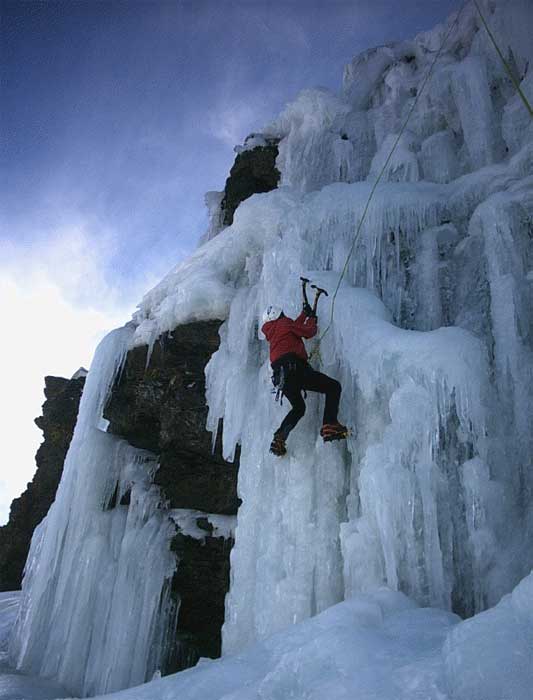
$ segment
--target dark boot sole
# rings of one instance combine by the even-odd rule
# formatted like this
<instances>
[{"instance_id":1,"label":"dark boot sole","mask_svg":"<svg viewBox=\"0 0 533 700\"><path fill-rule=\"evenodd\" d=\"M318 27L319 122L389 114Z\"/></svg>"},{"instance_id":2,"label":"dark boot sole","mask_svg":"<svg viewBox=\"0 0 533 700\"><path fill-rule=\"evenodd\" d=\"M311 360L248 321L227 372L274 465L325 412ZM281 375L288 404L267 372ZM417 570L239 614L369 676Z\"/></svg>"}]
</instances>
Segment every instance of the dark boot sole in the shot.
<instances>
[{"instance_id":1,"label":"dark boot sole","mask_svg":"<svg viewBox=\"0 0 533 700\"><path fill-rule=\"evenodd\" d=\"M276 456L281 457L286 455L287 451L285 441L280 442L282 443L278 443L274 439L270 447L270 453Z\"/></svg>"}]
</instances>

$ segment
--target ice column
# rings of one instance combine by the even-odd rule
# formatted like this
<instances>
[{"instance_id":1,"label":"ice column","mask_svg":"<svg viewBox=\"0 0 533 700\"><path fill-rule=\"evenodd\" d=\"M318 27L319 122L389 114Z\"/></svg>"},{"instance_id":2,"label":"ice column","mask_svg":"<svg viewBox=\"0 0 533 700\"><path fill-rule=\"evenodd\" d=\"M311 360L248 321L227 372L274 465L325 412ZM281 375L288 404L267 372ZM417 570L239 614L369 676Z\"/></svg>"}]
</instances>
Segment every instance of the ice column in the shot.
<instances>
[{"instance_id":1,"label":"ice column","mask_svg":"<svg viewBox=\"0 0 533 700\"><path fill-rule=\"evenodd\" d=\"M248 282L234 293L228 321L221 328L221 345L207 369L208 427L214 429L224 416L224 450L230 457L236 441L242 446L238 489L243 503L239 511L223 637L226 653L322 610L345 596L383 584L412 593L420 602L471 611L486 593L476 588L471 542L478 538L478 524L490 543L491 523L465 515L467 505L486 512L485 494L472 494L474 478L461 480L462 466L476 457L478 481L490 481L483 445L488 370L484 345L469 332L451 327L420 333L393 326L390 313L377 295L381 294L396 318L401 319L402 293L406 287L402 271L415 251L419 251L419 295L432 291L415 321L424 327L439 325L442 310L439 297L438 248L458 236L450 224L435 228L445 213L441 187L426 185L384 185L374 204L346 278L366 290L344 283L339 293L332 330L323 342L314 365L343 383L341 418L355 429L347 444L323 444L319 436L323 400L310 393L305 417L291 435L289 456L280 461L267 452L272 435L288 407L276 405L271 396L267 348L256 332L261 310L272 299L292 315L297 314L298 276L313 264L308 276L331 290L338 281L338 272L316 272L316 267L340 269L369 188L363 184L332 185L293 204L279 237L266 238L257 264L248 263ZM325 306L319 323L325 326L329 315Z\"/></svg>"},{"instance_id":2,"label":"ice column","mask_svg":"<svg viewBox=\"0 0 533 700\"><path fill-rule=\"evenodd\" d=\"M110 388L123 363L133 331L126 327L110 333L98 347L84 389L77 423L54 504L35 533L26 567L20 612L9 653L18 668L33 674L53 678L73 692L88 695L108 692L144 682L164 662L167 630L173 614L168 587L176 562L168 547L174 528L162 510L159 490L151 483L157 464L154 454L133 448L124 441L103 431L102 413Z\"/></svg>"}]
</instances>

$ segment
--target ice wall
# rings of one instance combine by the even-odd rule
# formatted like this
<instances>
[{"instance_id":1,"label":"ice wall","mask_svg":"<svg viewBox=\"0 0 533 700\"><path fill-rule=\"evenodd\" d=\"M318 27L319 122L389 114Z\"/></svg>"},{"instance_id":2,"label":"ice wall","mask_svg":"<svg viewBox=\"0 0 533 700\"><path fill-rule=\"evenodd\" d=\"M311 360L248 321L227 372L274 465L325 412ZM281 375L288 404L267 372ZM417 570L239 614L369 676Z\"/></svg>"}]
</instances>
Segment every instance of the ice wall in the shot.
<instances>
[{"instance_id":1,"label":"ice wall","mask_svg":"<svg viewBox=\"0 0 533 700\"><path fill-rule=\"evenodd\" d=\"M529 434L532 416L528 397L531 384L527 330L530 326L530 274L531 166L533 150L528 144L512 158L444 185L425 183L388 183L379 188L339 294L331 331L323 340L313 364L341 380L344 390L340 413L356 434L345 445L323 445L319 438L320 402L310 394L307 414L290 438L290 456L280 461L267 453L272 434L286 410L272 400L266 343L258 336L258 320L266 303L274 299L289 313L298 313L299 276L303 271L331 290L335 285L371 187L366 183L336 183L306 194L288 188L254 197L239 208L234 225L182 265L145 298L138 313L136 336L139 342L183 319L216 312L221 299L227 303L228 320L221 328L221 345L208 367L209 426L213 431L223 415L225 455L231 458L235 444L242 444L239 490L243 503L239 511L224 634L226 652L316 613L347 596L385 584L412 594L420 603L443 606L467 614L486 608L514 585L531 568L531 501L523 489L531 489ZM196 294L196 273L208 264L221 292L206 304ZM516 397L524 423L520 426L500 407ZM494 344L496 310L502 311L500 343ZM505 369L509 352L515 353L511 375ZM322 329L329 319L328 307L319 315Z\"/></svg>"},{"instance_id":2,"label":"ice wall","mask_svg":"<svg viewBox=\"0 0 533 700\"><path fill-rule=\"evenodd\" d=\"M126 327L109 334L97 349L81 400L79 416L55 501L45 519L36 530L27 563L20 610L9 653L18 667L31 674L54 678L73 692L92 695L134 685L149 679L164 660L166 636L174 612L168 594L168 586L176 564L168 546L175 529L162 511L159 490L150 483L157 464L153 454L132 448L126 442L106 433L101 419L105 400L125 357L133 331Z\"/></svg>"},{"instance_id":3,"label":"ice wall","mask_svg":"<svg viewBox=\"0 0 533 700\"><path fill-rule=\"evenodd\" d=\"M406 287L400 252L406 246L413 256L419 239L442 232L447 214L440 189L430 186L387 185L380 192L346 282L341 286L331 332L322 342L316 364L343 383L342 419L355 429L347 445L323 445L318 436L320 421L319 400L309 395L307 415L289 439L290 456L281 462L268 453L269 441L284 412L270 398L267 352L256 336L259 311L272 297L292 314L298 297L298 272L304 272L329 289L334 288L339 273L315 271L329 266L339 269L349 242L344 234L362 213L368 189L366 185L333 185L303 198L305 204L282 215L292 236L264 251L261 268L247 287L237 291L220 348L208 367L208 397L211 429L224 414L224 442L229 456L235 442L242 443L239 494L243 501L238 518L224 636L227 652L321 611L346 596L385 583L415 596L420 602L471 612L483 606L487 591L479 571L474 539L493 541L492 523L482 520L493 494L484 444L491 390L486 348L480 340L462 328L442 328L428 332L404 330L391 322L406 317L410 326L431 326L431 320L423 316L414 290L424 288L420 280L413 284L412 316L404 312L401 293ZM472 476L467 465L475 458L480 488L472 505ZM480 513L469 532L468 511L474 506ZM388 311L376 291L391 301ZM420 267L421 280L428 271Z\"/></svg>"},{"instance_id":4,"label":"ice wall","mask_svg":"<svg viewBox=\"0 0 533 700\"><path fill-rule=\"evenodd\" d=\"M531 122L512 85L481 23L473 3L468 3L456 25L456 14L430 32L424 32L411 41L395 43L372 49L356 57L345 68L341 98L326 90L304 90L265 131L281 139L278 161L282 184L309 192L332 182L354 182L368 177L373 182L377 167L390 151L391 139L397 135L417 95L419 103L388 172L388 180L449 182L459 176L500 160L509 152L516 152L516 141L523 129L530 132ZM479 0L484 12L526 94L531 94L531 66L533 62L531 4L526 0L497 1ZM437 52L448 33L448 38L424 93L417 94ZM506 117L502 127L502 112L513 113L514 128L506 129Z\"/></svg>"},{"instance_id":5,"label":"ice wall","mask_svg":"<svg viewBox=\"0 0 533 700\"><path fill-rule=\"evenodd\" d=\"M382 168L429 65L453 21L412 41L371 50L347 66L342 99L323 91L304 91L266 131L281 138L278 164L286 190L243 208L235 229L236 238L255 220L263 222L261 262L247 254L245 289L238 285L219 350L207 371L211 429L224 416L224 441L228 455L241 442L240 508L224 637L227 652L317 612L343 597L383 583L411 594L421 603L447 607L467 615L486 608L511 589L532 568L532 516L532 245L533 144L531 123L481 26L474 7L468 4L393 156L371 207L337 301L332 327L314 364L343 382L341 416L357 433L343 446L323 446L317 438L320 414L317 400L309 397L307 415L290 439L289 456L282 462L268 455L268 443L284 412L259 400L269 389L268 361L255 329L262 307L271 300L296 314L297 276L303 272L334 289L369 192L369 186ZM482 4L496 34L505 45L523 88L530 95L531 44L524 41L523 26L533 26L533 7L526 2ZM328 323L328 312L320 317L322 328Z\"/></svg>"},{"instance_id":6,"label":"ice wall","mask_svg":"<svg viewBox=\"0 0 533 700\"><path fill-rule=\"evenodd\" d=\"M224 454L230 459L240 443L239 510L224 630L224 648L228 652L313 615L351 595L385 584L412 596L422 605L437 605L469 616L494 604L526 575L533 565L533 406L533 252L533 128L469 3L454 30L372 202L337 298L331 328L314 353L313 365L342 382L341 419L354 429L347 443L324 445L319 438L321 401L309 394L306 415L288 440L289 455L281 461L267 452L272 435L288 407L273 401L266 344L257 330L263 308L274 301L290 315L299 312L299 276L304 273L333 291L373 184L450 23L405 42L369 51L346 67L342 96L322 90L304 91L264 133L279 138L280 189L245 200L236 212L233 224L201 247L145 296L134 316L135 329L111 337L88 377L89 397L82 412L57 503L34 542L12 654L22 666L92 692L138 682L158 665L166 623L172 617L164 589L175 564L168 553L169 527L149 478L154 462L96 428L103 396L128 345L152 343L160 333L190 320L222 318L221 344L207 368L208 427L214 431L224 417ZM530 96L533 46L523 31L533 24L533 5L524 0L481 3L497 36L512 49L512 66ZM138 496L129 512L104 509L118 482L120 495L132 469L137 471ZM329 323L330 307L323 302L318 319L322 330Z\"/></svg>"}]
</instances>

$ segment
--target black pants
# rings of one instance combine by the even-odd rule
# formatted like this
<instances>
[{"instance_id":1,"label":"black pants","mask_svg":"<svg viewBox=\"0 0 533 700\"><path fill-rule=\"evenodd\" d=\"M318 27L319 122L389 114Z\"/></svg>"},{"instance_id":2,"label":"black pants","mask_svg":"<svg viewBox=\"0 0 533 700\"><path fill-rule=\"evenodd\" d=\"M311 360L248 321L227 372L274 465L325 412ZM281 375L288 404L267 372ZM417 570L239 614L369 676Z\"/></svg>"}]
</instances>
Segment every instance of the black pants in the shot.
<instances>
[{"instance_id":1,"label":"black pants","mask_svg":"<svg viewBox=\"0 0 533 700\"><path fill-rule=\"evenodd\" d=\"M274 371L273 380L275 385L281 385L282 394L288 399L292 406L291 410L284 419L276 433L286 439L291 431L305 414L306 406L302 394L302 390L324 393L326 397L323 418L323 424L338 422L337 418L341 392L341 386L338 381L312 369L308 363L294 355L285 355L271 365Z\"/></svg>"}]
</instances>

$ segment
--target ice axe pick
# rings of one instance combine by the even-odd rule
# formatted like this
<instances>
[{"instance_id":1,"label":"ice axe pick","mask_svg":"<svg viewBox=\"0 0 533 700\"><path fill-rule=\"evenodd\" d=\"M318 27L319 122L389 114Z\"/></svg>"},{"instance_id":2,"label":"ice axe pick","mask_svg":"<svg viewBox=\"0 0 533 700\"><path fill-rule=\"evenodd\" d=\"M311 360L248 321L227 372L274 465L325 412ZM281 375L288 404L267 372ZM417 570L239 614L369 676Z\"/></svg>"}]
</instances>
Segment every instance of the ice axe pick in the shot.
<instances>
[{"instance_id":1,"label":"ice axe pick","mask_svg":"<svg viewBox=\"0 0 533 700\"><path fill-rule=\"evenodd\" d=\"M316 314L317 307L319 299L322 294L329 296L328 292L326 290L315 285L311 285L311 288L315 290L316 293L313 306L313 313Z\"/></svg>"}]
</instances>

